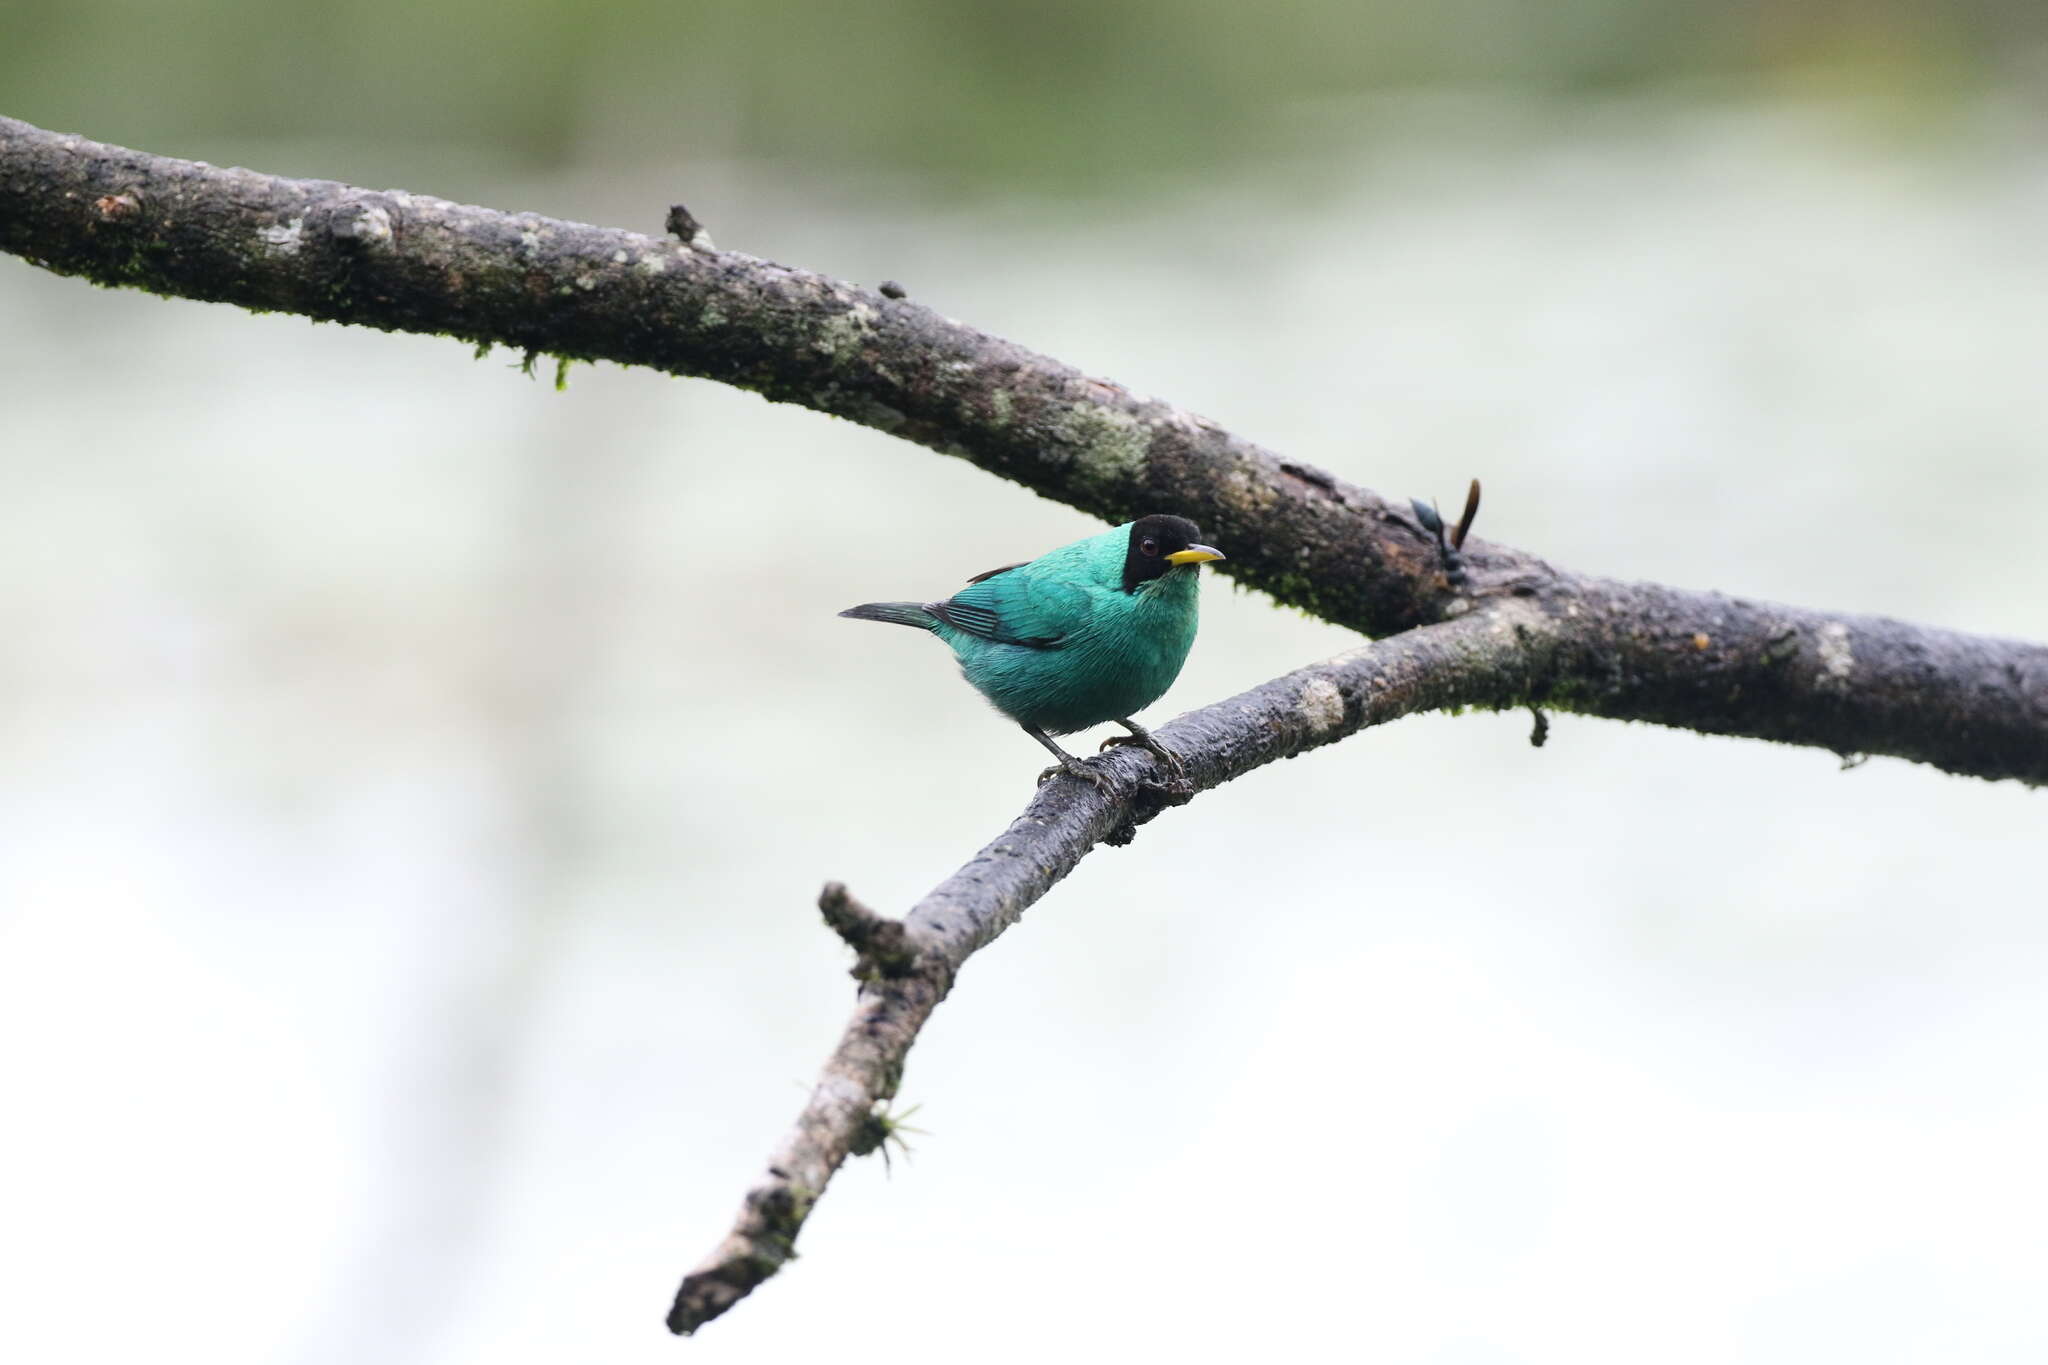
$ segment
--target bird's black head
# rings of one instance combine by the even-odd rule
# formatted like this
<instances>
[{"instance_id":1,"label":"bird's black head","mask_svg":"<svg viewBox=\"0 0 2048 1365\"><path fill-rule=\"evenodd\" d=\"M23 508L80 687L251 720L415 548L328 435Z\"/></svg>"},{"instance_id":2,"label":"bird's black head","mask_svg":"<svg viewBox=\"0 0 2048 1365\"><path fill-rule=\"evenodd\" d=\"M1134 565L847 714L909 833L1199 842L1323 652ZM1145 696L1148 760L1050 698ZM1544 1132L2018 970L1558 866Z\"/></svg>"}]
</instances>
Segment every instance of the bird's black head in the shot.
<instances>
[{"instance_id":1,"label":"bird's black head","mask_svg":"<svg viewBox=\"0 0 2048 1365\"><path fill-rule=\"evenodd\" d=\"M1131 525L1123 575L1123 591L1133 592L1144 583L1161 577L1173 569L1225 558L1222 553L1200 542L1200 532L1193 522L1179 516L1154 514L1139 519Z\"/></svg>"}]
</instances>

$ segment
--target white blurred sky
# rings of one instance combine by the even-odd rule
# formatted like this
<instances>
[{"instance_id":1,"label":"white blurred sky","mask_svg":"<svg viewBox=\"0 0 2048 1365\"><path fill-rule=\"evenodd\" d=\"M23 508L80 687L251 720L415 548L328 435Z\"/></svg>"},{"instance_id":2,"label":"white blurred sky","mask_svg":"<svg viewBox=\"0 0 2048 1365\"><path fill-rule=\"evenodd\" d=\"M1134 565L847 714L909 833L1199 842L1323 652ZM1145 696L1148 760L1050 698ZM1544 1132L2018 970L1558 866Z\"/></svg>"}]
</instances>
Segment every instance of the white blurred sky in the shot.
<instances>
[{"instance_id":1,"label":"white blurred sky","mask_svg":"<svg viewBox=\"0 0 2048 1365\"><path fill-rule=\"evenodd\" d=\"M2048 1080L2041 796L1878 760L1845 775L1831 756L1560 717L1537 752L1524 716L1417 719L1242 780L1099 854L971 967L912 1058L904 1093L929 1131L911 1163L844 1171L781 1278L687 1345L659 1325L675 1280L717 1239L852 1003L842 953L810 905L827 878L900 910L997 832L1028 795L1039 752L971 695L931 641L834 618L851 601L926 593L1091 530L1088 520L916 447L704 384L579 367L566 395L456 346L107 292L0 263L0 1085L0 1356L31 1361L761 1361L1242 1355L1450 1362L2039 1360L2048 1350ZM1626 102L1568 114L1441 97L1315 110L1350 151L1112 216L1039 202L927 208L910 189L785 182L768 167L672 165L505 186L500 205L648 227L680 196L727 246L876 281L1391 493L1442 496L1486 479L1482 532L1574 567L2044 639L2043 608L2047 160L2022 113L1995 103L1914 136L1864 109ZM1212 581L1194 659L1156 720L1343 647L1350 637ZM321 174L283 147L264 169Z\"/></svg>"}]
</instances>

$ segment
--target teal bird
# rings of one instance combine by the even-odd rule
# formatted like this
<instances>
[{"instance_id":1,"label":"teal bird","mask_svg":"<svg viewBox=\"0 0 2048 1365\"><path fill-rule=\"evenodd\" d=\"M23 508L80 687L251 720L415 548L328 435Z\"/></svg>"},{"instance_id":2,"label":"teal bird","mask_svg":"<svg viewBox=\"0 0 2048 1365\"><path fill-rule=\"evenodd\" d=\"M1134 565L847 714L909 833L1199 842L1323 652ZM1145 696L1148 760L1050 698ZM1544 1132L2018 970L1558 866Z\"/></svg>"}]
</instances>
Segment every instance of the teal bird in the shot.
<instances>
[{"instance_id":1,"label":"teal bird","mask_svg":"<svg viewBox=\"0 0 2048 1365\"><path fill-rule=\"evenodd\" d=\"M840 616L914 626L934 633L951 647L969 683L1055 756L1062 770L1102 788L1107 780L1056 744L1052 738L1114 720L1131 733L1110 742L1133 742L1153 752L1178 775L1181 761L1130 718L1164 694L1180 672L1198 627L1198 565L1225 557L1204 543L1195 524L1178 516L1153 515L1056 549L1034 560L977 574L960 592L940 602L873 602L846 609Z\"/></svg>"}]
</instances>

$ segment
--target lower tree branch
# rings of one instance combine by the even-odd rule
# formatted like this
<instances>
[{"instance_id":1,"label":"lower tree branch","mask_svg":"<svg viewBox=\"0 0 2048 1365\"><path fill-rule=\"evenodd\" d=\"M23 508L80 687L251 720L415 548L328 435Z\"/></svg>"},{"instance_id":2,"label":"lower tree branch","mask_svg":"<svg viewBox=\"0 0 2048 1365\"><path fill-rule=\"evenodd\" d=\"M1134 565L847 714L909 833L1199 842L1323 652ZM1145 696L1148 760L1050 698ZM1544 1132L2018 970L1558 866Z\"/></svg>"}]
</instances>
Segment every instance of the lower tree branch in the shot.
<instances>
[{"instance_id":1,"label":"lower tree branch","mask_svg":"<svg viewBox=\"0 0 2048 1365\"><path fill-rule=\"evenodd\" d=\"M667 1322L672 1331L686 1335L719 1315L777 1271L792 1256L794 1239L829 1180L849 1155L873 1149L882 1107L895 1096L910 1047L970 956L997 938L1100 843L1127 842L1137 824L1240 775L1405 715L1460 705L1511 706L1561 655L1559 634L1528 604L1509 604L1363 646L1175 719L1155 732L1186 764L1188 786L1172 791L1147 783L1159 772L1151 755L1126 745L1091 760L1114 778L1114 795L1072 779L1047 782L1006 830L924 898L899 922L910 962L898 973L868 971L875 911L852 912L864 928L847 934L851 897L835 882L820 897L826 918L862 955L862 988L853 1014L805 1107L746 1196L733 1229L708 1258L683 1280Z\"/></svg>"},{"instance_id":2,"label":"lower tree branch","mask_svg":"<svg viewBox=\"0 0 2048 1365\"><path fill-rule=\"evenodd\" d=\"M1117 778L1113 796L1069 780L1046 784L1007 830L896 922L861 905L835 882L819 900L826 919L860 955L854 974L865 982L856 1009L807 1106L746 1198L733 1231L683 1282L667 1322L686 1334L719 1315L780 1268L814 1202L848 1155L871 1150L912 1044L969 956L994 940L1099 844L1126 842L1140 822L1245 773L1405 715L1456 706L1546 705L1752 734L1849 752L1882 721L1908 758L1923 745L1967 757L1985 775L2029 777L2044 770L2043 735L2048 723L2048 650L2007 651L1987 642L1876 618L1831 615L1645 586L1578 580L1576 592L1509 594L1451 619L1374 642L1177 718L1155 732L1186 764L1188 787L1174 792L1147 783L1154 759L1128 746L1093 760ZM1811 705L1744 709L1743 696L1779 702L1796 692ZM1976 682L1960 692L1949 685L1958 667L1970 669ZM1935 734L1917 729L1929 713L1945 718ZM1757 716L1792 717L1765 729ZM1548 731L1539 709L1536 742Z\"/></svg>"}]
</instances>

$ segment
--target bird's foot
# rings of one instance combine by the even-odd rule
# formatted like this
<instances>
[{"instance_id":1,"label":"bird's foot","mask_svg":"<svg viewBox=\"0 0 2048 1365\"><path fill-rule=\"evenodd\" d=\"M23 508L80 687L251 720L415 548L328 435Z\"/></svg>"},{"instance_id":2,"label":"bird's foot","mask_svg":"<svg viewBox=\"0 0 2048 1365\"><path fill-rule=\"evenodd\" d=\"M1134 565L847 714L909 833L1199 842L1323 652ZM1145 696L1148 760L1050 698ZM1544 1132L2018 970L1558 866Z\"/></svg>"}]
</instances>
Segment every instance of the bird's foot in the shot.
<instances>
[{"instance_id":1,"label":"bird's foot","mask_svg":"<svg viewBox=\"0 0 2048 1365\"><path fill-rule=\"evenodd\" d=\"M1155 756L1174 784L1185 784L1188 777L1184 761L1177 753L1162 744L1147 731L1135 731L1125 735L1112 735L1103 740L1099 750L1106 751L1116 745L1137 745Z\"/></svg>"},{"instance_id":2,"label":"bird's foot","mask_svg":"<svg viewBox=\"0 0 2048 1365\"><path fill-rule=\"evenodd\" d=\"M1040 772L1037 781L1041 785L1056 776L1064 774L1089 783L1105 796L1114 796L1116 792L1115 783L1109 775L1090 767L1080 759L1064 756L1062 762Z\"/></svg>"}]
</instances>

